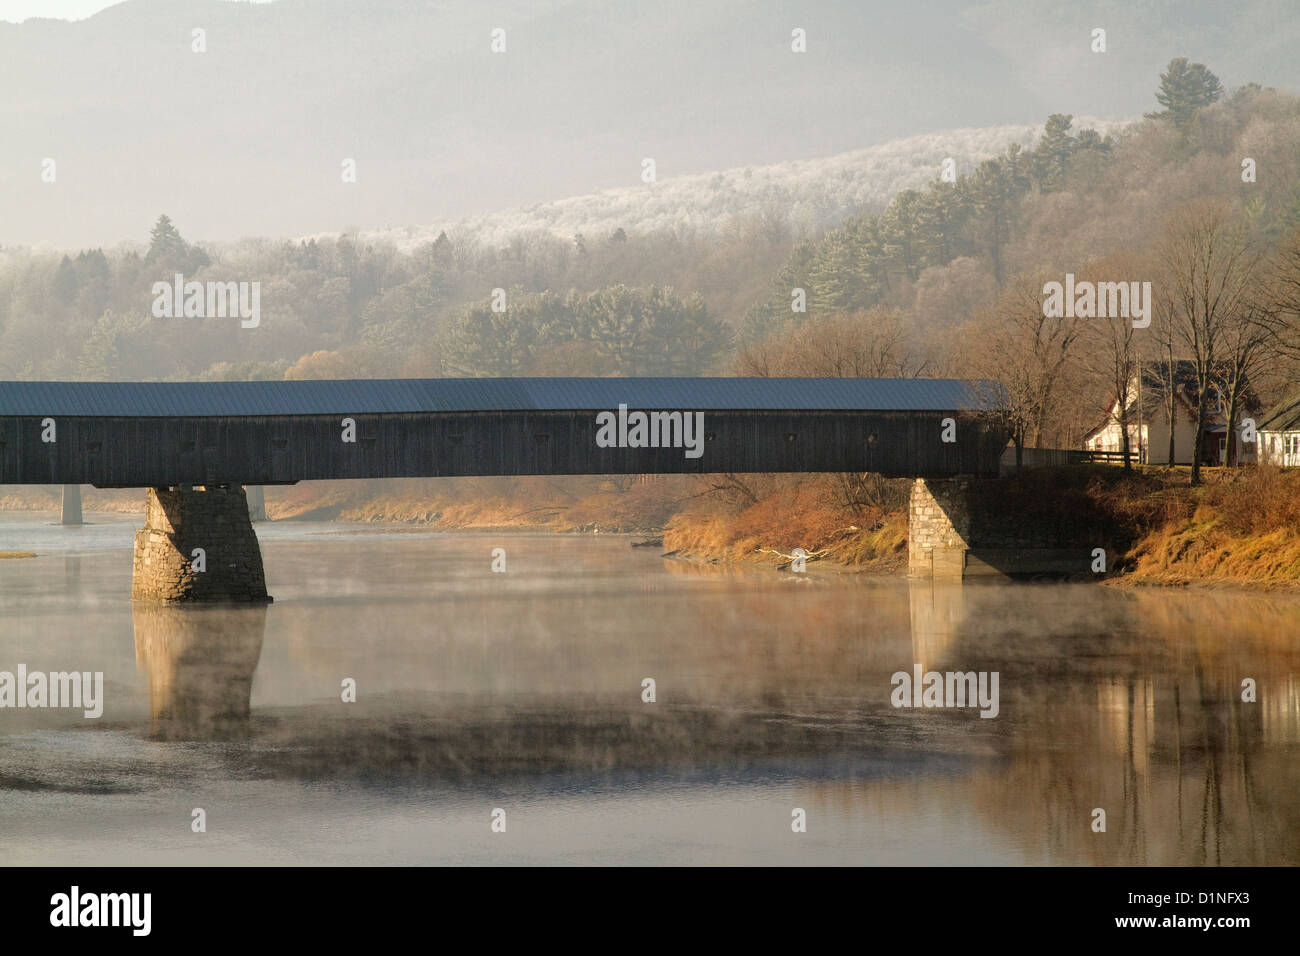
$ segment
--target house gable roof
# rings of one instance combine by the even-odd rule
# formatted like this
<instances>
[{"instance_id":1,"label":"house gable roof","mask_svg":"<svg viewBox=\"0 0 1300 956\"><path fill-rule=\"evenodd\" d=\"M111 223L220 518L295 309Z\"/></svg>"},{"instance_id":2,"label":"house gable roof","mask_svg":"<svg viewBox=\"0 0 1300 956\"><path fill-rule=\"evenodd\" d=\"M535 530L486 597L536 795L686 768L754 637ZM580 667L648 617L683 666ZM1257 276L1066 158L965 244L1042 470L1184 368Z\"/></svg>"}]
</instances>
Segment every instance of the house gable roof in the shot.
<instances>
[{"instance_id":1,"label":"house gable roof","mask_svg":"<svg viewBox=\"0 0 1300 956\"><path fill-rule=\"evenodd\" d=\"M1300 392L1296 392L1269 409L1262 419L1257 427L1258 431L1278 432L1295 431L1300 431Z\"/></svg>"}]
</instances>

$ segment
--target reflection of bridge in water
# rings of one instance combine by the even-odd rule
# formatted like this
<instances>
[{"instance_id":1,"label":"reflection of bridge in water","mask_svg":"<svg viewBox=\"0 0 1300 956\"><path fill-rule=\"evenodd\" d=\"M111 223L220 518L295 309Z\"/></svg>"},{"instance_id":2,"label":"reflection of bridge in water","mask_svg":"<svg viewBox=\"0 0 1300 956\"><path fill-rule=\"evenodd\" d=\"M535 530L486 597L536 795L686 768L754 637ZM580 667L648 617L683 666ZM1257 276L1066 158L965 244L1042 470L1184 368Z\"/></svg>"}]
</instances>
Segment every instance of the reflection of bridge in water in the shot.
<instances>
[{"instance_id":1,"label":"reflection of bridge in water","mask_svg":"<svg viewBox=\"0 0 1300 956\"><path fill-rule=\"evenodd\" d=\"M903 815L974 807L981 823L1021 849L1030 861L1158 864L1251 863L1300 859L1300 769L1293 757L1300 742L1300 652L1278 636L1295 624L1295 610L1256 596L1216 595L1203 606L1189 609L1185 594L1107 592L1107 601L1077 608L1079 588L1024 588L1026 614L1007 604L1008 589L912 583L888 602L894 584L877 585L882 615L874 632L851 636L803 631L781 594L758 595L774 633L745 651L725 685L673 688L653 709L640 703L634 691L593 688L576 697L555 683L531 693L507 685L469 695L448 690L501 652L476 640L449 645L439 631L428 640L452 671L438 689L345 705L327 701L249 714L268 608L134 608L137 660L149 679L153 736L171 740L241 739L241 748L227 753L241 772L292 779L403 780L424 786L525 776L544 789L623 774L661 779L743 780L776 765L811 789L810 803L851 819L868 807ZM934 670L996 669L1002 674L1000 717L983 721L971 710L894 711L888 704L890 674L915 664ZM713 652L683 646L685 671L714 671ZM1241 703L1241 678L1257 675L1259 703ZM1094 806L1109 813L1105 835L1089 830ZM1033 604L1058 626L1045 630L1027 610ZM912 624L894 619L900 597ZM860 699L845 703L845 688L856 688Z\"/></svg>"},{"instance_id":2,"label":"reflection of bridge in water","mask_svg":"<svg viewBox=\"0 0 1300 956\"><path fill-rule=\"evenodd\" d=\"M137 666L148 674L152 736L167 740L239 738L248 733L252 680L261 654L267 608L175 608L137 604L132 608Z\"/></svg>"}]
</instances>

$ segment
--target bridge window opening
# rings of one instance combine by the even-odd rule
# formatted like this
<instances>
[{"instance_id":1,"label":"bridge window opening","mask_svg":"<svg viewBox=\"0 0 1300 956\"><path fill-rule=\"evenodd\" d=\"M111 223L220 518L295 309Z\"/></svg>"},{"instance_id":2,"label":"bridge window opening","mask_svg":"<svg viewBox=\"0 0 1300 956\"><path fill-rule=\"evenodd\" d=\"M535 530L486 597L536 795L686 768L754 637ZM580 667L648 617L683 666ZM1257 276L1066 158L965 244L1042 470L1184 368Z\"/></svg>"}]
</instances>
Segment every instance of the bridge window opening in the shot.
<instances>
[{"instance_id":1,"label":"bridge window opening","mask_svg":"<svg viewBox=\"0 0 1300 956\"><path fill-rule=\"evenodd\" d=\"M102 441L91 441L87 443L87 452L102 452Z\"/></svg>"},{"instance_id":2,"label":"bridge window opening","mask_svg":"<svg viewBox=\"0 0 1300 956\"><path fill-rule=\"evenodd\" d=\"M179 450L184 453L195 451L195 441L181 441L179 444Z\"/></svg>"},{"instance_id":3,"label":"bridge window opening","mask_svg":"<svg viewBox=\"0 0 1300 956\"><path fill-rule=\"evenodd\" d=\"M551 436L548 434L543 433L539 433L534 436L535 441L539 444L548 442Z\"/></svg>"},{"instance_id":4,"label":"bridge window opening","mask_svg":"<svg viewBox=\"0 0 1300 956\"><path fill-rule=\"evenodd\" d=\"M276 450L283 450L287 448L288 440L282 438L272 439L272 447Z\"/></svg>"}]
</instances>

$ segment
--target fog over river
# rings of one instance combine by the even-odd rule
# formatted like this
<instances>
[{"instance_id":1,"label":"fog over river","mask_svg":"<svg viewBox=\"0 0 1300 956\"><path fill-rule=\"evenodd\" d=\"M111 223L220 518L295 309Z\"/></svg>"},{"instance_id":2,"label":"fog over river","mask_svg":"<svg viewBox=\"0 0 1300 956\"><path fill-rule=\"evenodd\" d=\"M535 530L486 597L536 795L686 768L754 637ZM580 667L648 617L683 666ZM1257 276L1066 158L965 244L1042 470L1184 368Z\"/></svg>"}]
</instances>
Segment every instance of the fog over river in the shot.
<instances>
[{"instance_id":1,"label":"fog over river","mask_svg":"<svg viewBox=\"0 0 1300 956\"><path fill-rule=\"evenodd\" d=\"M0 559L0 672L103 672L103 717L87 720L79 709L0 708L0 864L467 863L1300 864L1300 598L1218 590L1127 590L1088 584L945 585L894 578L726 569L676 562L620 536L441 534L299 522L257 524L273 605L249 609L177 609L131 604L131 537L141 518L88 513L85 528L59 528L56 514L0 515L0 551L36 551L37 557ZM982 719L979 707L895 707L894 673L997 672L998 715ZM506 549L506 573L492 572L492 548ZM1254 680L1256 702L1242 702L1243 680ZM1093 832L1096 808L1106 810L1106 832ZM194 810L202 808L207 832L193 832ZM346 680L355 681L356 702L343 701Z\"/></svg>"}]
</instances>

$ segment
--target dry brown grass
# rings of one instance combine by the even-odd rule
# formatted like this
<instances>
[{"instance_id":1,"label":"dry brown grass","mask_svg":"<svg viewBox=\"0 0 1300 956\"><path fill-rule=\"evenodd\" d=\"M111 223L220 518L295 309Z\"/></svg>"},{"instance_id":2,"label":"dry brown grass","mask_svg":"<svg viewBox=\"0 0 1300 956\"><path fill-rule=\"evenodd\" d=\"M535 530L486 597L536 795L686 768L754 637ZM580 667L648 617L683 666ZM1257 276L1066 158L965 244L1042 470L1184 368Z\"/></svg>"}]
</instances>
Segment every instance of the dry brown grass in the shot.
<instances>
[{"instance_id":1,"label":"dry brown grass","mask_svg":"<svg viewBox=\"0 0 1300 956\"><path fill-rule=\"evenodd\" d=\"M885 512L878 508L852 509L842 505L830 476L807 476L780 480L774 489L757 500L725 508L716 501L703 501L668 521L664 534L664 548L692 557L729 562L757 562L778 566L787 563L795 548L802 548L810 554L827 553L809 562L810 568L820 560L861 569L896 570L906 563L907 517L904 511Z\"/></svg>"},{"instance_id":2,"label":"dry brown grass","mask_svg":"<svg viewBox=\"0 0 1300 956\"><path fill-rule=\"evenodd\" d=\"M1130 579L1141 582L1180 584L1211 583L1263 586L1288 586L1300 584L1300 472L1262 467L1215 475L1204 488L1184 491L1186 514L1176 516L1144 535L1133 548Z\"/></svg>"}]
</instances>

